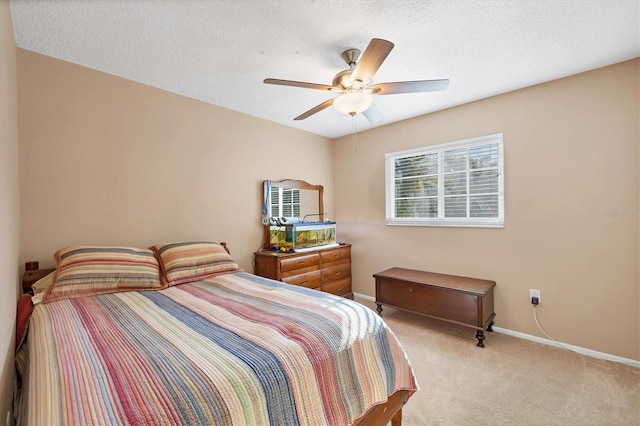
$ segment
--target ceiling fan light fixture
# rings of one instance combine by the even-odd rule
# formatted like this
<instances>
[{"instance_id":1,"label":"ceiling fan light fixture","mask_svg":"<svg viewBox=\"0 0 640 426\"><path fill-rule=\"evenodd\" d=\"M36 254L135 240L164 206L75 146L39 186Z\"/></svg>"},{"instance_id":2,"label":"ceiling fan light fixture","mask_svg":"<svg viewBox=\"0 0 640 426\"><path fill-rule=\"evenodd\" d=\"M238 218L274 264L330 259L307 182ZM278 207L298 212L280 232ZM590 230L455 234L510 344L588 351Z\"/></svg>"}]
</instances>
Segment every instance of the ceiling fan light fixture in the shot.
<instances>
[{"instance_id":1,"label":"ceiling fan light fixture","mask_svg":"<svg viewBox=\"0 0 640 426\"><path fill-rule=\"evenodd\" d=\"M371 94L360 91L349 91L333 100L333 106L340 114L351 115L363 112L371 107L373 99Z\"/></svg>"}]
</instances>

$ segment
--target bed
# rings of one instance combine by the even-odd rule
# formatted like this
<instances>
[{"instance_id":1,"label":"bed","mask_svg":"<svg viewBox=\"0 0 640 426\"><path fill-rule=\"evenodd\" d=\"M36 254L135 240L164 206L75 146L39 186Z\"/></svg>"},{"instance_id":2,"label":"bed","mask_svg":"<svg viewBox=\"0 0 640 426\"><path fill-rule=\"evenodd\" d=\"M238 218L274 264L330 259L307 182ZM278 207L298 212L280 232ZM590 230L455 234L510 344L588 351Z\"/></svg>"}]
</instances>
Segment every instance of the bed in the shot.
<instances>
[{"instance_id":1,"label":"bed","mask_svg":"<svg viewBox=\"0 0 640 426\"><path fill-rule=\"evenodd\" d=\"M249 274L240 269L221 244L210 242L187 242L156 245L148 249L83 246L68 247L55 252L56 270L35 284L33 298L26 295L19 302L16 361L17 377L13 411L17 424L116 424L319 425L401 424L403 404L419 389L410 363L393 333L373 311L353 301Z\"/></svg>"}]
</instances>

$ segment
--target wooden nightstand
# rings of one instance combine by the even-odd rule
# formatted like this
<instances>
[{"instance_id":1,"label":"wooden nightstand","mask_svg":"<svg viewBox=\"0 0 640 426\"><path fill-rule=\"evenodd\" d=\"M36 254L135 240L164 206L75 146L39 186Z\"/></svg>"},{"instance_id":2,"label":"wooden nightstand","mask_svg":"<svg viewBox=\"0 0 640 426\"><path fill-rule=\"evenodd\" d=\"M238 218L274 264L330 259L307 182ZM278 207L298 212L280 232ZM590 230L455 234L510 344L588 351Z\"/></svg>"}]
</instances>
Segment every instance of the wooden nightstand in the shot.
<instances>
[{"instance_id":1,"label":"wooden nightstand","mask_svg":"<svg viewBox=\"0 0 640 426\"><path fill-rule=\"evenodd\" d=\"M24 294L33 294L31 287L35 282L44 277L55 270L55 268L38 269L38 262L26 262L25 267L25 271L23 275L22 284Z\"/></svg>"}]
</instances>

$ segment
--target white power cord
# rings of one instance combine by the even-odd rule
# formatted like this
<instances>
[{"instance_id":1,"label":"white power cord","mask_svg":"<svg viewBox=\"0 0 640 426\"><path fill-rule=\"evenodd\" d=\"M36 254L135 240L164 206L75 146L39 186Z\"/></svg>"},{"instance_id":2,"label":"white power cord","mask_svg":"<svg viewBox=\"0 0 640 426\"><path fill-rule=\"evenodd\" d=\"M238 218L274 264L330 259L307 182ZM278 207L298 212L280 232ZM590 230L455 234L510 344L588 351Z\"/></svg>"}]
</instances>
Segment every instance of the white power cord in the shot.
<instances>
[{"instance_id":1,"label":"white power cord","mask_svg":"<svg viewBox=\"0 0 640 426\"><path fill-rule=\"evenodd\" d=\"M540 331L548 338L559 345L566 349L579 354L584 355L573 349L558 341L544 331L538 321L537 316L537 305L533 304L533 311L535 323L536 323Z\"/></svg>"}]
</instances>

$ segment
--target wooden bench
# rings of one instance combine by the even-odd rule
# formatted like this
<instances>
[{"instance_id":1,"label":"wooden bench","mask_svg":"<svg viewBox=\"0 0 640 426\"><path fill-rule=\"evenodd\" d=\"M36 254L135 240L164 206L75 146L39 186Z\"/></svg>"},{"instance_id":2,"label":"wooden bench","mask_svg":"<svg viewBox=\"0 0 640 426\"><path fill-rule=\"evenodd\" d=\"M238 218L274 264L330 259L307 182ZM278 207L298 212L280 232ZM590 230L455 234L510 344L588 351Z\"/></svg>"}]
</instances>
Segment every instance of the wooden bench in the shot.
<instances>
[{"instance_id":1,"label":"wooden bench","mask_svg":"<svg viewBox=\"0 0 640 426\"><path fill-rule=\"evenodd\" d=\"M493 320L495 316L493 294L496 283L492 281L400 268L392 268L373 275L376 281L376 302L378 315L382 315L382 304L391 307L476 329L477 346L484 347L484 330L492 331Z\"/></svg>"}]
</instances>

